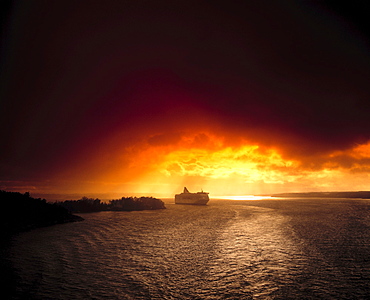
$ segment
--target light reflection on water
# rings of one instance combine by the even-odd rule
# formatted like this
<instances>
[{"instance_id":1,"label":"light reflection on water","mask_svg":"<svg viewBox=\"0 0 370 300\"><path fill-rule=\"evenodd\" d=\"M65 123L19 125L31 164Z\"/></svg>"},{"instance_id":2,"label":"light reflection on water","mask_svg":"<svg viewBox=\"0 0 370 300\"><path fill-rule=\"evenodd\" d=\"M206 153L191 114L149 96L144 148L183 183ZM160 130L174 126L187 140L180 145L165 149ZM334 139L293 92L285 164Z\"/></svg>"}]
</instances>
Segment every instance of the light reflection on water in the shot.
<instances>
[{"instance_id":1,"label":"light reflection on water","mask_svg":"<svg viewBox=\"0 0 370 300\"><path fill-rule=\"evenodd\" d=\"M208 206L173 205L173 200L167 200L167 210L135 212L107 212L84 214L85 221L44 228L19 235L15 240L10 251L17 283L14 299L326 299L366 299L370 293L367 289L370 276L369 256L370 252L369 213L370 202L293 201L262 200L258 201L210 201Z\"/></svg>"},{"instance_id":2,"label":"light reflection on water","mask_svg":"<svg viewBox=\"0 0 370 300\"><path fill-rule=\"evenodd\" d=\"M297 274L296 266L298 263L297 258L300 254L300 252L285 231L288 223L287 217L280 215L274 210L266 208L253 207L244 207L244 210L238 210L233 222L224 231L221 238L220 249L222 260L226 262L230 265L230 271L236 276L243 276L244 280L248 282L248 288L256 298L263 298L275 291L283 284L290 284ZM252 214L249 218L245 218L245 214Z\"/></svg>"}]
</instances>

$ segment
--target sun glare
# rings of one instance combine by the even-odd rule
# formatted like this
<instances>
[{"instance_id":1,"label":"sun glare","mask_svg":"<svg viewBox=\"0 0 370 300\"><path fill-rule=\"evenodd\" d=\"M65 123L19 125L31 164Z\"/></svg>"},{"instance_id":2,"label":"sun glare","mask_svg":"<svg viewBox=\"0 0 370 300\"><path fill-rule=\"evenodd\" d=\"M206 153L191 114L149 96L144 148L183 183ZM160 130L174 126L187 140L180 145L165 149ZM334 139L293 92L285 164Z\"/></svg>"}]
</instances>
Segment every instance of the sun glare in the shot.
<instances>
[{"instance_id":1,"label":"sun glare","mask_svg":"<svg viewBox=\"0 0 370 300\"><path fill-rule=\"evenodd\" d=\"M270 199L273 197L269 196L261 196L249 195L246 195L242 196L214 196L214 199L231 200L261 200Z\"/></svg>"}]
</instances>

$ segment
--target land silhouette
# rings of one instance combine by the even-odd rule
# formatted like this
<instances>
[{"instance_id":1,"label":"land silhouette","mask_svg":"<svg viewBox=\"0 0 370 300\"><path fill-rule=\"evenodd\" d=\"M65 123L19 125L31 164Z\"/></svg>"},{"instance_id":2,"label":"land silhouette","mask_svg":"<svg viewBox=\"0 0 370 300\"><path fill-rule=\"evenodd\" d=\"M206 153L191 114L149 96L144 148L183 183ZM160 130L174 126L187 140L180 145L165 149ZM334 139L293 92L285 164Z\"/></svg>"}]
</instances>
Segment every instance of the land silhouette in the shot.
<instances>
[{"instance_id":1,"label":"land silhouette","mask_svg":"<svg viewBox=\"0 0 370 300\"><path fill-rule=\"evenodd\" d=\"M104 202L97 198L96 199L84 197L78 200L68 200L60 202L57 202L57 204L67 209L71 212L78 213L83 213L103 211L132 211L149 210L166 209L163 201L159 199L151 197L123 197L120 199L115 200L111 200L108 202Z\"/></svg>"},{"instance_id":2,"label":"land silhouette","mask_svg":"<svg viewBox=\"0 0 370 300\"><path fill-rule=\"evenodd\" d=\"M49 203L44 199L31 197L28 191L24 194L17 192L11 192L0 190L0 203L1 207L0 216L0 237L8 237L16 233L36 228L59 224L85 220L80 216L74 215L74 213L84 213L104 211L127 211L146 210L165 209L164 201L151 197L123 197L120 199L104 202L98 199L84 197L78 200L68 200L60 202Z\"/></svg>"},{"instance_id":3,"label":"land silhouette","mask_svg":"<svg viewBox=\"0 0 370 300\"><path fill-rule=\"evenodd\" d=\"M44 199L31 197L28 191L24 194L17 192L11 192L0 190L0 203L1 207L0 214L0 236L9 236L15 233L41 227L70 222L83 221L82 217L74 215L65 208L55 203L49 203Z\"/></svg>"}]
</instances>

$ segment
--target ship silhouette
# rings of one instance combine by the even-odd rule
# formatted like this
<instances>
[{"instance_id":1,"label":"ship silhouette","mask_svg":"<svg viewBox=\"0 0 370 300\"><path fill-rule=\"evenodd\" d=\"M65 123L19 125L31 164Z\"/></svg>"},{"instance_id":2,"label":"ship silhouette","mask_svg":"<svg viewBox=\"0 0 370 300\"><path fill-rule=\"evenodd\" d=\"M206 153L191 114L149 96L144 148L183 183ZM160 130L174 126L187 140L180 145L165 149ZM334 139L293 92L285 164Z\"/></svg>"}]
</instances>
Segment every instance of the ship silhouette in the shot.
<instances>
[{"instance_id":1,"label":"ship silhouette","mask_svg":"<svg viewBox=\"0 0 370 300\"><path fill-rule=\"evenodd\" d=\"M180 194L176 194L175 197L175 204L180 204L199 205L205 205L208 203L209 199L208 193L203 191L194 193L189 192L189 190L185 187L184 186L184 191Z\"/></svg>"}]
</instances>

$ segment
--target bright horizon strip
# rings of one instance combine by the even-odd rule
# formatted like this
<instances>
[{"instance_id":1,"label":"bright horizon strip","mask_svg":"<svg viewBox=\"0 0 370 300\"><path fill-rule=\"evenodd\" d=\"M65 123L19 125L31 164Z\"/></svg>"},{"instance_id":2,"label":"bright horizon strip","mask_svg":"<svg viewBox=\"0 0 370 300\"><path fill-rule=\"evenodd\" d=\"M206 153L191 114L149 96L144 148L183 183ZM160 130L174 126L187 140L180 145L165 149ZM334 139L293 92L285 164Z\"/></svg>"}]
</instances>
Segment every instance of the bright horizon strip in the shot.
<instances>
[{"instance_id":1,"label":"bright horizon strip","mask_svg":"<svg viewBox=\"0 0 370 300\"><path fill-rule=\"evenodd\" d=\"M213 196L212 199L217 200L217 199L228 200L261 200L274 198L271 196L264 196L246 195L242 195L240 196Z\"/></svg>"}]
</instances>

